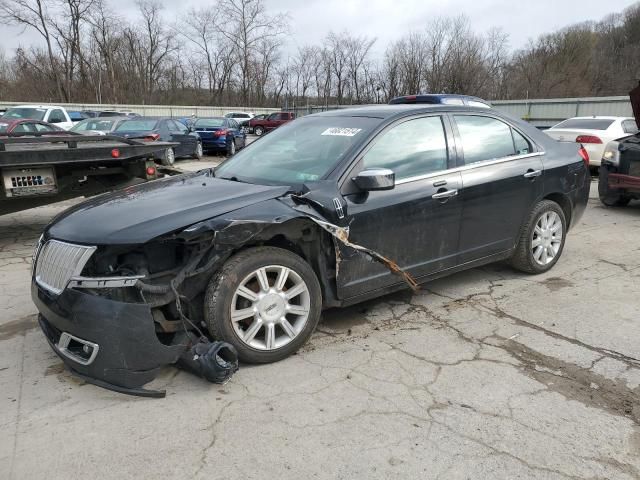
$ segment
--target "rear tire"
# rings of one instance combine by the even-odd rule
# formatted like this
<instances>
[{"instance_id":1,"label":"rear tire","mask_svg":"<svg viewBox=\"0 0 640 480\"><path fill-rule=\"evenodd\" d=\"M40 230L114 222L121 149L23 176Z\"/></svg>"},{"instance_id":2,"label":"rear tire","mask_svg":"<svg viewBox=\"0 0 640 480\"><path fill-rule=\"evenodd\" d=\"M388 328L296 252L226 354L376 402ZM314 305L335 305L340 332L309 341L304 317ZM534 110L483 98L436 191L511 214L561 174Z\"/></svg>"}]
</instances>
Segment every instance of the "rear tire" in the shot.
<instances>
[{"instance_id":1,"label":"rear tire","mask_svg":"<svg viewBox=\"0 0 640 480\"><path fill-rule=\"evenodd\" d=\"M316 275L307 262L294 253L276 247L258 247L245 250L230 258L212 278L205 293L204 306L205 320L213 337L230 343L237 349L240 360L250 363L269 363L281 360L296 352L310 337L320 317L322 301L321 289ZM294 294L287 298L287 292Z\"/></svg>"},{"instance_id":2,"label":"rear tire","mask_svg":"<svg viewBox=\"0 0 640 480\"><path fill-rule=\"evenodd\" d=\"M201 142L197 142L196 148L194 153L191 157L197 160L201 160L203 158L204 154L203 147Z\"/></svg>"},{"instance_id":3,"label":"rear tire","mask_svg":"<svg viewBox=\"0 0 640 480\"><path fill-rule=\"evenodd\" d=\"M264 132L264 128L260 126L256 126L258 127L255 127L254 132L256 136L262 136Z\"/></svg>"},{"instance_id":4,"label":"rear tire","mask_svg":"<svg viewBox=\"0 0 640 480\"><path fill-rule=\"evenodd\" d=\"M235 155L236 151L236 147L235 138L233 138L227 147L227 156L230 156L228 157Z\"/></svg>"},{"instance_id":5,"label":"rear tire","mask_svg":"<svg viewBox=\"0 0 640 480\"><path fill-rule=\"evenodd\" d=\"M167 149L166 149L161 159L160 160L162 165L167 166L173 166L175 162L175 153L173 149L174 148L169 148Z\"/></svg>"},{"instance_id":6,"label":"rear tire","mask_svg":"<svg viewBox=\"0 0 640 480\"><path fill-rule=\"evenodd\" d=\"M537 274L543 273L551 269L557 262L563 251L567 231L565 214L560 205L550 200L542 200L534 206L527 220L521 228L515 251L509 262L513 268L526 273Z\"/></svg>"}]
</instances>

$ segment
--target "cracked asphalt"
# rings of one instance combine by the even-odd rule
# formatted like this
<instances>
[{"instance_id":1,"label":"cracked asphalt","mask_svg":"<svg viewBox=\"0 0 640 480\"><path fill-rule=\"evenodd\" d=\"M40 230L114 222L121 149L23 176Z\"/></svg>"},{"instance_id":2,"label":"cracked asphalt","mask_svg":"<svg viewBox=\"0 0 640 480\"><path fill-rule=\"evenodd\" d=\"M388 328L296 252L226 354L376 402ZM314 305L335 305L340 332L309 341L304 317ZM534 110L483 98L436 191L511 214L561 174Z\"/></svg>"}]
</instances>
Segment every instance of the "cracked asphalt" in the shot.
<instances>
[{"instance_id":1,"label":"cracked asphalt","mask_svg":"<svg viewBox=\"0 0 640 480\"><path fill-rule=\"evenodd\" d=\"M213 385L170 366L149 386L168 390L166 399L143 399L116 394L77 380L66 371L35 325L35 309L29 298L29 272L32 247L44 225L73 201L0 217L0 368L0 479L66 478L135 479L307 479L399 478L446 479L640 479L640 202L623 209L606 209L593 197L581 223L570 234L561 260L547 275L525 276L500 263L465 272L428 284L419 293L401 292L346 309L326 311L316 333L300 353L275 365L243 366L226 386Z\"/></svg>"}]
</instances>

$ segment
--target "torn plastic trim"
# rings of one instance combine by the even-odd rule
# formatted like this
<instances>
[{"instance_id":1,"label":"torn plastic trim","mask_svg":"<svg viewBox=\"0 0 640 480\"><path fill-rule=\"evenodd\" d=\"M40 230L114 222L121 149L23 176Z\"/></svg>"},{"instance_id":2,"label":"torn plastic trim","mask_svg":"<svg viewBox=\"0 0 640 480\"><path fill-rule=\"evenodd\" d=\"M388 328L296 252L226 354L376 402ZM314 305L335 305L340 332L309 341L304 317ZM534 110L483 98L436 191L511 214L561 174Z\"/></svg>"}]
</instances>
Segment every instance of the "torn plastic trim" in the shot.
<instances>
[{"instance_id":1,"label":"torn plastic trim","mask_svg":"<svg viewBox=\"0 0 640 480\"><path fill-rule=\"evenodd\" d=\"M78 276L72 277L67 287L68 288L105 289L114 288L122 288L135 286L138 280L145 278L145 275L135 275L131 276L96 277L88 277Z\"/></svg>"}]
</instances>

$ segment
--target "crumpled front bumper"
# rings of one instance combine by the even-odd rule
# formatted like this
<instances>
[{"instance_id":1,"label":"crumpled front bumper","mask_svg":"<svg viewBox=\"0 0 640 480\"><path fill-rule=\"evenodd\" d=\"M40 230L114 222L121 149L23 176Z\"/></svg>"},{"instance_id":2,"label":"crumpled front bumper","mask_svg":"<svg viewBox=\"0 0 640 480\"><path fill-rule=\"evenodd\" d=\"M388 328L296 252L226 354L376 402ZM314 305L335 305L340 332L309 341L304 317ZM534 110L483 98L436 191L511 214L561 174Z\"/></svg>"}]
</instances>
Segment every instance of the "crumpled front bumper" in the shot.
<instances>
[{"instance_id":1,"label":"crumpled front bumper","mask_svg":"<svg viewBox=\"0 0 640 480\"><path fill-rule=\"evenodd\" d=\"M185 349L185 345L166 345L160 342L155 332L155 327L149 306L145 304L125 303L67 288L57 297L32 282L32 298L40 314L39 323L51 347L71 370L91 383L123 393L139 395L162 396L163 392L155 392L141 389L142 385L152 380L163 366L176 362ZM76 356L64 347L69 338L77 339L75 345L83 345L83 341L98 348L87 346L88 352L85 358Z\"/></svg>"}]
</instances>

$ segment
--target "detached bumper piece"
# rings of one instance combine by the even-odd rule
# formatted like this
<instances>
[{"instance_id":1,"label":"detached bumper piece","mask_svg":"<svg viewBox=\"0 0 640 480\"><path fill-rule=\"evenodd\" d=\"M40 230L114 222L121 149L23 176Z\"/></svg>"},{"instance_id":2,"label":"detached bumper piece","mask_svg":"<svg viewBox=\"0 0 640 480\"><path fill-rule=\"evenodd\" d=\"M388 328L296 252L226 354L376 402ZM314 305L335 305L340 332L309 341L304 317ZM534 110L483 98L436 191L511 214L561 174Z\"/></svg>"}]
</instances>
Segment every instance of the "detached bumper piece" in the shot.
<instances>
[{"instance_id":1,"label":"detached bumper piece","mask_svg":"<svg viewBox=\"0 0 640 480\"><path fill-rule=\"evenodd\" d=\"M184 343L165 345L158 339L150 309L147 305L119 302L68 288L56 297L34 284L32 286L32 298L40 313L39 323L51 347L73 373L90 383L125 394L156 397L163 397L166 392L146 390L141 387L155 378L162 367L176 362L191 346L183 336Z\"/></svg>"}]
</instances>

